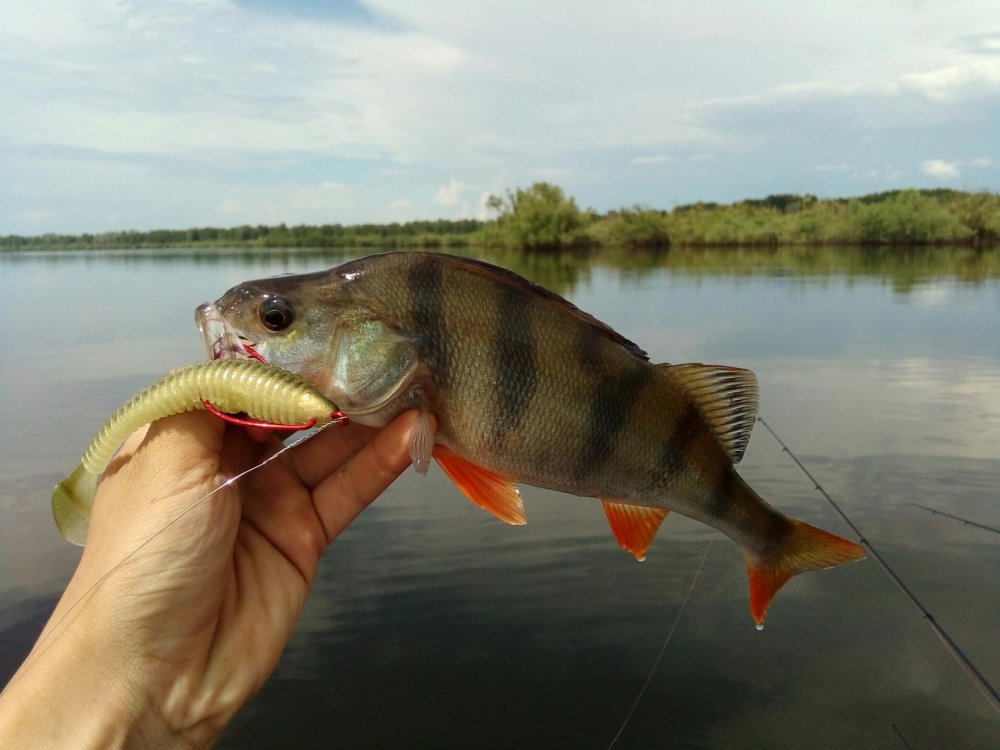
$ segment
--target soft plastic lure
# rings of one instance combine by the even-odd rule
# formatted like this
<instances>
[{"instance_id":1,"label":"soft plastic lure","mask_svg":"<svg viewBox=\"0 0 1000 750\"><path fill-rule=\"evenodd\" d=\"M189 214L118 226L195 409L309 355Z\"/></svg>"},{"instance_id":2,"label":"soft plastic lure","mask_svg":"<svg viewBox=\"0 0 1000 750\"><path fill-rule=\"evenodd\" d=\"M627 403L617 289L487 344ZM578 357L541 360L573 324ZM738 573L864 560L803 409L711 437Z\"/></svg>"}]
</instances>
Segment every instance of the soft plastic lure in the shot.
<instances>
[{"instance_id":1,"label":"soft plastic lure","mask_svg":"<svg viewBox=\"0 0 1000 750\"><path fill-rule=\"evenodd\" d=\"M334 421L346 422L346 418L334 403L321 394L315 387L292 373L257 359L238 359L226 358L192 365L171 373L132 397L115 412L98 431L83 456L80 465L55 487L52 498L52 510L59 531L70 542L80 545L85 543L94 496L99 478L124 440L139 427L170 415L203 408L235 423L269 428L304 429ZM236 413L245 413L249 419L230 416Z\"/></svg>"}]
</instances>

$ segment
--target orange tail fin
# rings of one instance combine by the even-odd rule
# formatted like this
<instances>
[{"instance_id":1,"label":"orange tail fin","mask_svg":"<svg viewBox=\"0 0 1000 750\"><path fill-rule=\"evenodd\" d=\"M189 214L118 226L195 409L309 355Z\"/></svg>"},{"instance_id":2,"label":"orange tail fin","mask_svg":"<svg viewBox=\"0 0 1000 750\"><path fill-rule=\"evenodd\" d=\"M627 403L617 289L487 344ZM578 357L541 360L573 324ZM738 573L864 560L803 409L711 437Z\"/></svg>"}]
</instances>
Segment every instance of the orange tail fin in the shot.
<instances>
[{"instance_id":1,"label":"orange tail fin","mask_svg":"<svg viewBox=\"0 0 1000 750\"><path fill-rule=\"evenodd\" d=\"M750 591L750 609L758 628L762 628L766 611L778 590L791 578L800 573L811 570L832 567L864 558L866 553L859 545L805 523L789 519L793 526L791 533L779 551L768 558L758 559L745 555Z\"/></svg>"}]
</instances>

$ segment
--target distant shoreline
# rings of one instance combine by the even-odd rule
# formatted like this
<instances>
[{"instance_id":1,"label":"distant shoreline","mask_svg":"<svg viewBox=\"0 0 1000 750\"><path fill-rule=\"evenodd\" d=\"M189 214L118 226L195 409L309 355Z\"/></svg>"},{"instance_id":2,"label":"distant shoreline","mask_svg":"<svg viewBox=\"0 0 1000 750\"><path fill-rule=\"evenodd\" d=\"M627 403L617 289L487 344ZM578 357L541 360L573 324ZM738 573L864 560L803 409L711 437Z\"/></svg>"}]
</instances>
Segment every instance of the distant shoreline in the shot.
<instances>
[{"instance_id":1,"label":"distant shoreline","mask_svg":"<svg viewBox=\"0 0 1000 750\"><path fill-rule=\"evenodd\" d=\"M556 186L538 182L530 188L507 192L505 197L491 196L486 206L496 213L494 220L443 220L385 224L272 226L205 227L178 230L122 231L73 235L47 234L32 236L10 235L0 238L0 251L47 250L119 250L179 247L196 249L227 248L305 248L436 249L491 248L538 250L583 247L681 248L698 249L858 246L920 247L924 246L992 247L1000 243L1000 194L946 190L899 190L846 199L819 199L814 196L786 194L729 204L699 203L661 210L637 206L603 214L582 210Z\"/></svg>"}]
</instances>

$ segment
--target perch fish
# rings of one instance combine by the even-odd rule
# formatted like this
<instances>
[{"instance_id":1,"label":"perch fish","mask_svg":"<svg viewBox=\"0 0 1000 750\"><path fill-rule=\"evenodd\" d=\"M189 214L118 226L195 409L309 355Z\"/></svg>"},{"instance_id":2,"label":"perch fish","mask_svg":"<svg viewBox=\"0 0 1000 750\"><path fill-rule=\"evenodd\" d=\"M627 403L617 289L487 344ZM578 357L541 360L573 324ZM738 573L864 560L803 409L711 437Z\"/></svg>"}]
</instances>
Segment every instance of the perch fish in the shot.
<instances>
[{"instance_id":1,"label":"perch fish","mask_svg":"<svg viewBox=\"0 0 1000 750\"><path fill-rule=\"evenodd\" d=\"M470 500L511 524L525 523L519 482L601 500L617 542L641 560L669 509L719 529L739 546L748 570L751 614L759 626L777 589L798 572L842 564L865 556L859 545L782 514L762 500L734 469L746 450L759 402L754 373L737 367L699 364L652 364L643 349L556 294L507 270L478 261L434 253L388 253L358 259L327 271L245 282L195 312L211 357L239 357L251 352L312 382L353 420L380 427L404 409L422 412L409 449L417 470L425 470L432 457Z\"/></svg>"}]
</instances>

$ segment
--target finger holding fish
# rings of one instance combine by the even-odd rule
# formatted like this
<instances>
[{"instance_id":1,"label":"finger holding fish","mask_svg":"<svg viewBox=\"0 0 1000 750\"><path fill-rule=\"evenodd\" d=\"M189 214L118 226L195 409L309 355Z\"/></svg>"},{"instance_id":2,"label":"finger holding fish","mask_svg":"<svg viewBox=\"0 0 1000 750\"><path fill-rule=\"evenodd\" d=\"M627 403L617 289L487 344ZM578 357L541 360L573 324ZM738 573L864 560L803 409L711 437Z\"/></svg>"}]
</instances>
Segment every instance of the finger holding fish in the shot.
<instances>
[{"instance_id":1,"label":"finger holding fish","mask_svg":"<svg viewBox=\"0 0 1000 750\"><path fill-rule=\"evenodd\" d=\"M314 488L327 478L345 459L370 443L378 430L353 422L334 431L327 430L318 432L281 459L292 465L297 474L308 487Z\"/></svg>"},{"instance_id":2,"label":"finger holding fish","mask_svg":"<svg viewBox=\"0 0 1000 750\"><path fill-rule=\"evenodd\" d=\"M336 537L392 483L411 462L408 450L410 435L415 428L418 415L412 411L399 416L385 429L368 433L372 437L356 453L350 462L330 465L328 458L321 459L330 466L336 466L313 490L313 505L326 533L326 544Z\"/></svg>"}]
</instances>

